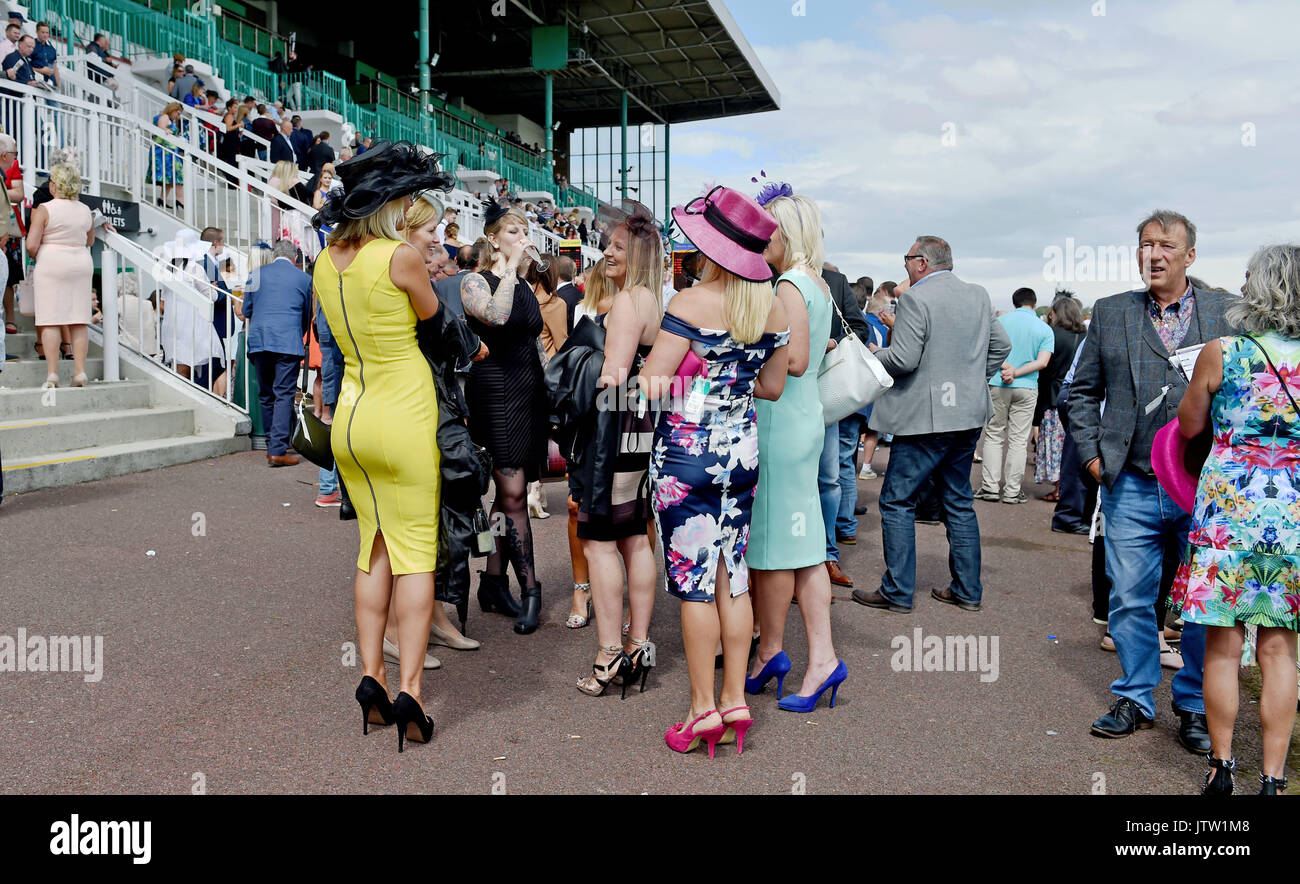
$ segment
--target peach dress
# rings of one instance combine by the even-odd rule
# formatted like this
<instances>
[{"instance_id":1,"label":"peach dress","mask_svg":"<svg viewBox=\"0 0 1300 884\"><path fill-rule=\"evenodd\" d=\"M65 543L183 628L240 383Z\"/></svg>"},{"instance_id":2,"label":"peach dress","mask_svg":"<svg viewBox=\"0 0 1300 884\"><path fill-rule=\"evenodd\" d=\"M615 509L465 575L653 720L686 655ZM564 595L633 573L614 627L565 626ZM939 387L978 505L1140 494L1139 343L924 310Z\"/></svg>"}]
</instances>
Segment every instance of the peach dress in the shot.
<instances>
[{"instance_id":1,"label":"peach dress","mask_svg":"<svg viewBox=\"0 0 1300 884\"><path fill-rule=\"evenodd\" d=\"M89 325L92 317L92 286L93 264L90 250L86 245L86 238L92 226L92 213L88 206L76 200L56 198L43 204L49 215L37 256L33 280L35 304L35 322L36 326Z\"/></svg>"}]
</instances>

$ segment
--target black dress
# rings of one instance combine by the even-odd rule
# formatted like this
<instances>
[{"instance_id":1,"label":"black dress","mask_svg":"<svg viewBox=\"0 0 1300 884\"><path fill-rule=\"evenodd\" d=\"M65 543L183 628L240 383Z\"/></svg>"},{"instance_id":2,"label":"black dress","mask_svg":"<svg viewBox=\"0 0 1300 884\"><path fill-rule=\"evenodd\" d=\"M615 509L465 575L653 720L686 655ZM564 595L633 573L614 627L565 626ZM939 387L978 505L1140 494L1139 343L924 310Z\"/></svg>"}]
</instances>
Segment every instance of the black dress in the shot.
<instances>
[{"instance_id":1,"label":"black dress","mask_svg":"<svg viewBox=\"0 0 1300 884\"><path fill-rule=\"evenodd\" d=\"M466 389L472 438L491 452L494 469L508 467L524 469L528 481L537 481L546 452L547 426L547 405L537 341L543 326L539 305L531 287L520 278L516 284L510 317L503 326L490 326L466 314L467 323L489 350L489 355L472 366ZM482 275L494 293L501 279L486 270Z\"/></svg>"}]
</instances>

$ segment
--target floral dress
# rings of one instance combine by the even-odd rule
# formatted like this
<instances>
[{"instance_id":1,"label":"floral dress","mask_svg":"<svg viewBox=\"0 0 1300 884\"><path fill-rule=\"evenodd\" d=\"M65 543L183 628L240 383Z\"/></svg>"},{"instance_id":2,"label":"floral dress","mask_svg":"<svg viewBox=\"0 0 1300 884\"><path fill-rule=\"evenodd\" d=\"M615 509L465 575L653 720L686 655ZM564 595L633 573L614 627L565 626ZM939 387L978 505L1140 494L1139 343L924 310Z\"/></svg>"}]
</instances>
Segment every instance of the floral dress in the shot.
<instances>
[{"instance_id":1,"label":"floral dress","mask_svg":"<svg viewBox=\"0 0 1300 884\"><path fill-rule=\"evenodd\" d=\"M182 163L177 150L162 138L156 135L151 137L155 144L150 179L151 183L163 185L183 184ZM154 119L155 126L166 131L175 136L180 136L179 126L164 113Z\"/></svg>"},{"instance_id":2,"label":"floral dress","mask_svg":"<svg viewBox=\"0 0 1300 884\"><path fill-rule=\"evenodd\" d=\"M753 345L738 341L725 331L700 329L671 314L664 315L662 329L690 340L692 351L706 363L700 390L708 383L702 402L694 403L686 390L660 415L651 456L650 475L654 516L666 559L666 590L684 601L713 602L718 564L726 567L733 598L748 590L748 571L745 561L754 495L758 479L758 436L753 394L758 372L777 348L788 344L788 332L763 334Z\"/></svg>"},{"instance_id":3,"label":"floral dress","mask_svg":"<svg viewBox=\"0 0 1300 884\"><path fill-rule=\"evenodd\" d=\"M1231 626L1238 623L1295 630L1300 626L1300 489L1296 488L1300 465L1300 417L1261 350L1246 336L1220 338L1223 355L1223 383L1210 404L1214 444L1199 478L1187 559L1178 571L1169 602L1189 622L1214 626ZM1269 333L1257 337L1294 395L1300 394L1300 342Z\"/></svg>"}]
</instances>

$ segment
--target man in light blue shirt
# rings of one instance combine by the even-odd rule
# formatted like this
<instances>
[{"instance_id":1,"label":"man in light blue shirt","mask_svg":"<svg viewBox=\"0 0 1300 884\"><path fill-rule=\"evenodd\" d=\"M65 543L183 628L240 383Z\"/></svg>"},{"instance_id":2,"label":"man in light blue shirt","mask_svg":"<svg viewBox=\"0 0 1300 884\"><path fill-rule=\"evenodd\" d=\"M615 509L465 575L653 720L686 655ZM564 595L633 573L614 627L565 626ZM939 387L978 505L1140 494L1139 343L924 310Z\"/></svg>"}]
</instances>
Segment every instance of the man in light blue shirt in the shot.
<instances>
[{"instance_id":1,"label":"man in light blue shirt","mask_svg":"<svg viewBox=\"0 0 1300 884\"><path fill-rule=\"evenodd\" d=\"M999 319L1011 340L1012 349L999 374L988 381L994 410L985 428L983 447L982 487L975 496L981 500L1018 504L1028 499L1021 489L1027 457L1027 446L1038 394L1038 372L1048 366L1054 349L1053 330L1035 313L1036 295L1031 288L1019 288L1012 296L1014 310ZM1005 482L1003 478L1004 438L1006 447Z\"/></svg>"}]
</instances>

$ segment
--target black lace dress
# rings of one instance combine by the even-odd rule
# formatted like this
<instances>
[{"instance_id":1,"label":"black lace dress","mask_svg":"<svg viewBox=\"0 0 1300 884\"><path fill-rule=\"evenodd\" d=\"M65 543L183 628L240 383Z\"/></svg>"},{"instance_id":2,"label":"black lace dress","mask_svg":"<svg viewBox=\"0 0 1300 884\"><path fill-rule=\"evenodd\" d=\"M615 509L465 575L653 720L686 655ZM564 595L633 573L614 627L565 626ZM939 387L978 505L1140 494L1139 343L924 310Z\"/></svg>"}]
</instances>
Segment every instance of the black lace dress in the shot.
<instances>
[{"instance_id":1,"label":"black lace dress","mask_svg":"<svg viewBox=\"0 0 1300 884\"><path fill-rule=\"evenodd\" d=\"M511 313L505 325L491 326L467 315L466 319L471 329L489 349L489 356L472 366L466 390L470 413L470 430L474 441L488 449L492 456L494 468L510 467L523 469L529 482L537 480L546 454L547 410L542 370L537 341L544 324L536 296L521 278L516 285ZM494 294L501 279L486 270L482 275Z\"/></svg>"}]
</instances>

